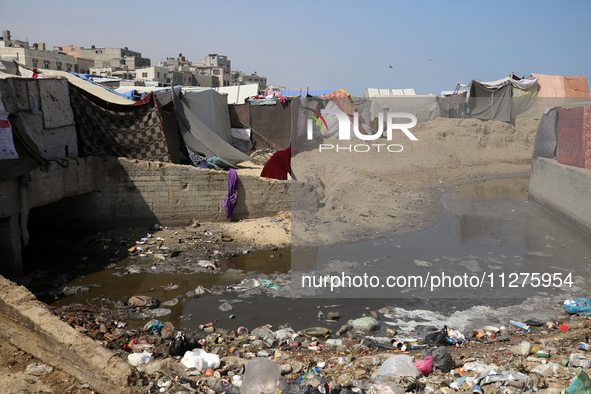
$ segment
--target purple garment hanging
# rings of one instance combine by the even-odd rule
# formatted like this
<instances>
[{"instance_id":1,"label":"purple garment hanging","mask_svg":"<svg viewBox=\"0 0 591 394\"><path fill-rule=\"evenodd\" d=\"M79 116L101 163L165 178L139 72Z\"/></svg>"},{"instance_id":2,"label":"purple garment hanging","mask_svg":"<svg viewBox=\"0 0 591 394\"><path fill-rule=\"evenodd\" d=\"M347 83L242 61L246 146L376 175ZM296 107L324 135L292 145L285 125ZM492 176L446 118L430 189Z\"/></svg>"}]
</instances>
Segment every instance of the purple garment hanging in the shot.
<instances>
[{"instance_id":1,"label":"purple garment hanging","mask_svg":"<svg viewBox=\"0 0 591 394\"><path fill-rule=\"evenodd\" d=\"M237 175L235 170L231 168L228 172L228 193L224 201L223 206L226 210L226 218L234 218L234 211L238 195L236 189Z\"/></svg>"}]
</instances>

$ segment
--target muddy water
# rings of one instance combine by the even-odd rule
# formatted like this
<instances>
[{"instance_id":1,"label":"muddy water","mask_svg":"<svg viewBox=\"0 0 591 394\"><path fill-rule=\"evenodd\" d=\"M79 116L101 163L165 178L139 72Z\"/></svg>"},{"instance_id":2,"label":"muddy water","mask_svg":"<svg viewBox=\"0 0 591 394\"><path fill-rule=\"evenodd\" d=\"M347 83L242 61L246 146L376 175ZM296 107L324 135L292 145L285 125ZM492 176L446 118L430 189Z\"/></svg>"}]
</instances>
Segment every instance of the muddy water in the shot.
<instances>
[{"instance_id":1,"label":"muddy water","mask_svg":"<svg viewBox=\"0 0 591 394\"><path fill-rule=\"evenodd\" d=\"M164 302L178 300L178 304L169 307L171 314L160 319L170 321L178 327L193 328L213 320L217 326L234 329L242 325L251 328L268 323L275 325L288 324L297 329L321 325L336 329L348 319L387 306L391 309L382 322L382 331L391 326L403 332L410 331L422 325L440 326L444 324L460 329L482 322L506 323L511 318L534 319L551 318L563 312L560 302L578 290L581 281L576 277L588 278L590 269L591 243L587 237L534 202L527 200L528 177L494 179L484 182L461 185L442 197L447 211L436 226L405 235L337 247L312 249L292 254L288 251L254 252L222 262L223 272L175 275L168 274L134 273L129 270L130 261L124 260L101 271L87 274L69 282L68 286L99 285L86 294L69 296L52 302L55 307L73 302L96 303L127 300L129 296L141 294L153 296ZM365 273L382 278L393 275L425 275L439 272L459 276L466 275L495 280L485 286L461 291L444 287L438 291L414 288L396 289L341 289L337 292L303 287L290 271L292 258L301 258L308 274L315 275L346 273L352 276ZM551 274L564 280L569 273L574 284L559 286L555 282L545 286L532 286L518 275L522 273ZM265 283L252 292L238 293L225 289L248 278L257 279ZM182 295L199 285L214 291L197 298L187 298ZM340 312L341 323L327 323L318 313ZM522 288L509 288L510 274L517 274ZM505 287L501 287L499 279L505 273Z\"/></svg>"}]
</instances>

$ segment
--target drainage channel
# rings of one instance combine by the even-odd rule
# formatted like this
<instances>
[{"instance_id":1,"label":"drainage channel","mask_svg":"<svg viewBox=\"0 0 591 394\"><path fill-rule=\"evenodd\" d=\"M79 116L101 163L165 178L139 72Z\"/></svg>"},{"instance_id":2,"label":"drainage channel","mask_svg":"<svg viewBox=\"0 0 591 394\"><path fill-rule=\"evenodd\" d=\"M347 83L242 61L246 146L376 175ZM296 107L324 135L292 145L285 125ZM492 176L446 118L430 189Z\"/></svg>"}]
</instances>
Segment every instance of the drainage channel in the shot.
<instances>
[{"instance_id":1,"label":"drainage channel","mask_svg":"<svg viewBox=\"0 0 591 394\"><path fill-rule=\"evenodd\" d=\"M104 262L105 269L86 272L82 267L76 277L65 284L56 277L56 288L33 289L40 299L55 307L76 303L101 305L127 301L132 295L145 295L158 298L169 313L157 318L172 322L176 327L194 329L204 323L215 322L216 327L235 329L240 326L251 328L269 323L275 326L287 324L297 330L325 324L336 331L346 320L374 310L382 311L382 332L389 326L406 333L424 326L452 326L459 329L489 322L504 323L513 318L550 319L563 312L559 303L582 287L579 277L585 277L591 269L591 244L586 236L527 198L528 177L512 177L462 185L444 195L445 213L436 226L409 234L336 247L310 248L305 253L310 276L321 275L329 265L332 273L345 272L352 275L368 272L382 278L393 275L424 276L430 272L443 271L450 275L469 275L496 279L496 285L473 288L466 292L451 288L435 292L423 289L384 289L378 292L362 291L367 289L342 289L338 292L315 288L305 289L299 283L300 277L290 269L296 253L286 250L253 252L221 261L221 270L215 272L156 274L137 269L139 265L149 267L151 260L124 259L116 262ZM569 286L531 286L531 281L518 291L500 286L500 276L505 273L505 285L509 285L511 274L538 273L573 279ZM62 295L60 291L64 286L87 289L83 294ZM340 322L326 322L325 317L328 312L340 312ZM197 298L186 295L200 286L208 291ZM132 323L143 324L155 316L138 316ZM54 256L53 259L73 259L73 256ZM253 287L242 292L234 286ZM29 275L28 285L36 283Z\"/></svg>"}]
</instances>

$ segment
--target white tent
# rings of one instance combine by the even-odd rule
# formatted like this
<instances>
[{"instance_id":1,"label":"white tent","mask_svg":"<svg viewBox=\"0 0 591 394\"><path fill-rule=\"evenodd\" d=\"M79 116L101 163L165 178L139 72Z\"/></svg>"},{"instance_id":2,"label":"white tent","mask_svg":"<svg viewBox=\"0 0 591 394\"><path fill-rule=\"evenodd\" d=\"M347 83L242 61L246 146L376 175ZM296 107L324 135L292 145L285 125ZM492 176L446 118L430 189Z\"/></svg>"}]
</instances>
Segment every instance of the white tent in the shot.
<instances>
[{"instance_id":1,"label":"white tent","mask_svg":"<svg viewBox=\"0 0 591 394\"><path fill-rule=\"evenodd\" d=\"M229 109L227 104L226 97L210 88L198 87L185 87L175 86L175 92L178 93L181 89L184 98L191 112L197 116L208 128L225 141L232 145L232 139L230 127ZM169 88L127 86L123 86L114 90L124 93L133 90L141 93L153 91L160 102L164 104L170 101L172 96Z\"/></svg>"},{"instance_id":2,"label":"white tent","mask_svg":"<svg viewBox=\"0 0 591 394\"><path fill-rule=\"evenodd\" d=\"M227 95L227 100L228 104L244 104L246 99L250 97L258 95L258 84L251 84L247 85L230 86L213 88L213 89L222 94Z\"/></svg>"},{"instance_id":3,"label":"white tent","mask_svg":"<svg viewBox=\"0 0 591 394\"><path fill-rule=\"evenodd\" d=\"M416 95L415 88L403 89L383 89L367 88L363 97L366 98L371 98L375 96L401 96Z\"/></svg>"}]
</instances>

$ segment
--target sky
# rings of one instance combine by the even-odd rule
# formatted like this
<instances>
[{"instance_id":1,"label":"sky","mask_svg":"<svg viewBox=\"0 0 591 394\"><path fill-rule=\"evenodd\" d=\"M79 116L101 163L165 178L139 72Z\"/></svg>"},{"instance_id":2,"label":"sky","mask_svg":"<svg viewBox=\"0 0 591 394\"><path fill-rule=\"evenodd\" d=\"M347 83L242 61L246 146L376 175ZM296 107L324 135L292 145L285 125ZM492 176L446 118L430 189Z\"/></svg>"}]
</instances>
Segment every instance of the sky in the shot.
<instances>
[{"instance_id":1,"label":"sky","mask_svg":"<svg viewBox=\"0 0 591 394\"><path fill-rule=\"evenodd\" d=\"M442 1L420 0L398 1L279 1L275 0L253 1L218 0L212 1L179 0L172 2L147 0L86 2L66 0L42 1L7 1L1 7L0 30L10 30L13 39L47 43L47 47L71 45L88 47L127 47L151 59L152 65L181 53L190 61L197 62L211 53L229 56L232 69L267 77L267 83L284 86L291 90L329 90L344 89L354 96L362 96L366 88L414 88L418 94L439 94L444 90L453 90L459 82L467 84L473 79L485 82L504 78L512 72L520 76L539 74L591 77L591 0L552 1Z\"/></svg>"}]
</instances>

